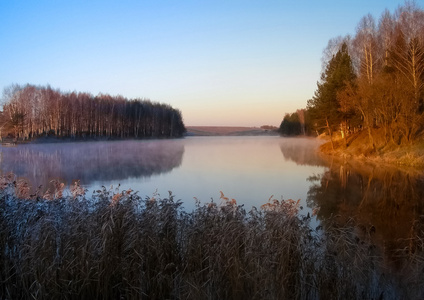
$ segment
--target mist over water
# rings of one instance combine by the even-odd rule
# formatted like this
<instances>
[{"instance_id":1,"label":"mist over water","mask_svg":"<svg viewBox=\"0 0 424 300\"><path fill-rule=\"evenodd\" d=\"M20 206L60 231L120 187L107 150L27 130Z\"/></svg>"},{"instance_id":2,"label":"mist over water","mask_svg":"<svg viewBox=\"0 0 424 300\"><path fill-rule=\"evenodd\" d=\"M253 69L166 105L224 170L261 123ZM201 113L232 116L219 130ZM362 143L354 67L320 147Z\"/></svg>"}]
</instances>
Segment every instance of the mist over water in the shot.
<instances>
[{"instance_id":1,"label":"mist over water","mask_svg":"<svg viewBox=\"0 0 424 300\"><path fill-rule=\"evenodd\" d=\"M283 155L286 160L290 160L294 162L298 165L305 166L315 166L324 167L328 165L328 164L318 152L318 148L323 142L322 140L318 140L309 138L284 138L280 144L280 148Z\"/></svg>"},{"instance_id":2,"label":"mist over water","mask_svg":"<svg viewBox=\"0 0 424 300\"><path fill-rule=\"evenodd\" d=\"M184 151L184 144L178 140L168 141L159 140L154 142L134 141L92 142L45 144L37 144L19 145L15 147L1 147L0 154L1 170L3 174L11 172L26 180L34 187L41 185L47 187L51 180L58 180L68 185L79 179L83 186L89 188L96 183L120 183L132 178L142 178L159 175L168 172L181 165Z\"/></svg>"},{"instance_id":3,"label":"mist over water","mask_svg":"<svg viewBox=\"0 0 424 300\"><path fill-rule=\"evenodd\" d=\"M424 214L424 179L421 171L385 167L351 161L339 161L333 158L321 156L316 150L322 141L306 138L284 138L273 136L251 137L189 137L184 139L43 144L30 144L0 148L1 170L3 174L11 172L27 180L34 188L43 185L45 191L53 178L69 185L78 179L89 194L103 186L116 188L120 184L120 190L136 190L142 198L159 194L162 198L167 197L169 191L182 200L184 208L189 211L195 207L195 197L204 203L213 200L220 204L220 192L248 208L265 204L272 195L274 199L300 199L303 209L300 214L312 213L313 209L318 208L317 220L325 226L325 221L335 215L342 216L337 220L341 222L354 216L367 226L377 228L377 234L382 240L404 238L417 222L421 225L420 216Z\"/></svg>"},{"instance_id":4,"label":"mist over water","mask_svg":"<svg viewBox=\"0 0 424 300\"><path fill-rule=\"evenodd\" d=\"M313 154L318 144L314 139L288 139L275 137L192 137L176 140L123 141L46 144L32 144L0 148L2 174L13 172L18 176L27 179L32 186L42 185L46 188L52 179L62 180L68 185L77 179L90 192L101 187L120 184L122 189L138 190L141 196L152 196L156 191L163 197L168 196L168 191L172 191L176 198L182 200L186 209L194 208L195 196L202 202L214 201L219 202L220 190L229 198L235 198L239 204L244 204L249 209L253 206L259 206L267 202L272 195L277 199L302 199L304 207L310 182L306 180L311 174L322 173L324 169L321 163L299 165L291 152L313 157L307 159L318 160Z\"/></svg>"}]
</instances>

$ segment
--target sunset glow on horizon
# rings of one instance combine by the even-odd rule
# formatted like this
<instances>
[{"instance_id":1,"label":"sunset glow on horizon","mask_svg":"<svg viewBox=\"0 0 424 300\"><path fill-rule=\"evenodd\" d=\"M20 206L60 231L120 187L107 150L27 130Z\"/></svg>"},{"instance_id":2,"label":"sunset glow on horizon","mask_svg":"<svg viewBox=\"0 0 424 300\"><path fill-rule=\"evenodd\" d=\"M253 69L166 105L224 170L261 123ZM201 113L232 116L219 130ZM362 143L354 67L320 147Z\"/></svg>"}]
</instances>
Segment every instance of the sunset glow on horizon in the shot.
<instances>
[{"instance_id":1,"label":"sunset glow on horizon","mask_svg":"<svg viewBox=\"0 0 424 300\"><path fill-rule=\"evenodd\" d=\"M96 95L100 93L123 96L130 99L141 98L169 104L181 111L186 126L253 126L270 125L279 126L285 114L306 106L307 100L313 96L321 71L321 55L329 39L342 35L353 34L361 17L370 13L378 20L386 8L392 13L403 1L303 1L166 1L19 1L0 2L0 35L2 43L0 50L0 86L2 90L12 84L48 85L63 92L86 92ZM416 3L423 6L422 0Z\"/></svg>"}]
</instances>

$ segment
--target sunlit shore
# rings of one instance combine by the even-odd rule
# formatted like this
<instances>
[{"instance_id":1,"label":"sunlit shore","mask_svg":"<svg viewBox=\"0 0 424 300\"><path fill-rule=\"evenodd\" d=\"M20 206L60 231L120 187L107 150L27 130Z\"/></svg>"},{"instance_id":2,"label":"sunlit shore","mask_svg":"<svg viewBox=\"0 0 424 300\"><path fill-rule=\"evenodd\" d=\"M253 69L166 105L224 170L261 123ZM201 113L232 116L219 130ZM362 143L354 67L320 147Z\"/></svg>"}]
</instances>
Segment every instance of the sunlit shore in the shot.
<instances>
[{"instance_id":1,"label":"sunlit shore","mask_svg":"<svg viewBox=\"0 0 424 300\"><path fill-rule=\"evenodd\" d=\"M340 138L340 137L333 140L334 150L329 140L320 147L320 151L325 154L333 155L339 157L347 159L354 159L366 161L370 161L375 163L396 165L401 166L423 168L424 166L424 140L421 138L408 145L397 145L393 143L384 143L382 135L376 135L377 138L374 139L375 145L375 150L370 146L368 134L364 131L350 135L347 137L346 141Z\"/></svg>"}]
</instances>

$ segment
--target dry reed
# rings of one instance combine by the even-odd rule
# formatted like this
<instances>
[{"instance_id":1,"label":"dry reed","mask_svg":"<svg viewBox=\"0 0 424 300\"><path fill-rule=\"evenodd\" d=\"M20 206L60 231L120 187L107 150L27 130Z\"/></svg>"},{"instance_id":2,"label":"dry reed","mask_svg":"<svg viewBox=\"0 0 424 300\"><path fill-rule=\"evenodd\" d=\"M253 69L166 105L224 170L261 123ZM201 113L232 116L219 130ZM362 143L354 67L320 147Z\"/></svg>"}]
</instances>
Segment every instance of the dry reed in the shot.
<instances>
[{"instance_id":1,"label":"dry reed","mask_svg":"<svg viewBox=\"0 0 424 300\"><path fill-rule=\"evenodd\" d=\"M260 209L253 208L248 212L240 205L221 194L222 204L209 203L197 206L192 212L186 212L171 193L165 198L155 197L143 199L134 192L102 188L89 197L76 182L68 197L63 191L63 185L56 183L58 189L51 192L52 198L36 196L31 199L20 199L15 189L22 185L11 176L0 178L0 299L50 299L54 298L75 299L334 299L379 299L424 298L424 288L421 281L424 263L422 226L415 226L410 249L399 249L398 256L402 262L401 267L395 271L387 267L384 256L373 243L372 238L358 234L353 221L341 227L334 224L321 231L311 229L308 217L299 216L299 203L292 200L279 200L272 199Z\"/></svg>"}]
</instances>

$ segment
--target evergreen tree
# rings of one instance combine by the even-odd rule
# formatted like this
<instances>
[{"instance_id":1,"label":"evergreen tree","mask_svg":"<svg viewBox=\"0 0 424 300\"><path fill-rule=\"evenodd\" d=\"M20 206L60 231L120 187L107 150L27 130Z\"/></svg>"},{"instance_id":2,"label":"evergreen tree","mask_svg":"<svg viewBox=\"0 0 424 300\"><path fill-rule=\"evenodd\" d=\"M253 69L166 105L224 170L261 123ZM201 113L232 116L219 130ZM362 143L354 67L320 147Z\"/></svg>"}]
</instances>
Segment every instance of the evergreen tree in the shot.
<instances>
[{"instance_id":1,"label":"evergreen tree","mask_svg":"<svg viewBox=\"0 0 424 300\"><path fill-rule=\"evenodd\" d=\"M286 114L282 122L281 122L279 130L280 134L288 136L292 136L299 135L302 133L302 125L300 121L299 116L297 112L290 114Z\"/></svg>"},{"instance_id":2,"label":"evergreen tree","mask_svg":"<svg viewBox=\"0 0 424 300\"><path fill-rule=\"evenodd\" d=\"M308 101L308 108L311 114L312 123L314 124L319 131L326 129L329 135L333 147L333 132L340 128L342 134L346 135L346 114L351 113L345 109L338 99L338 93L344 89L348 83L352 83L355 79L355 75L346 43L343 43L337 53L329 61L321 77L321 81L317 83L317 89L312 99Z\"/></svg>"}]
</instances>

